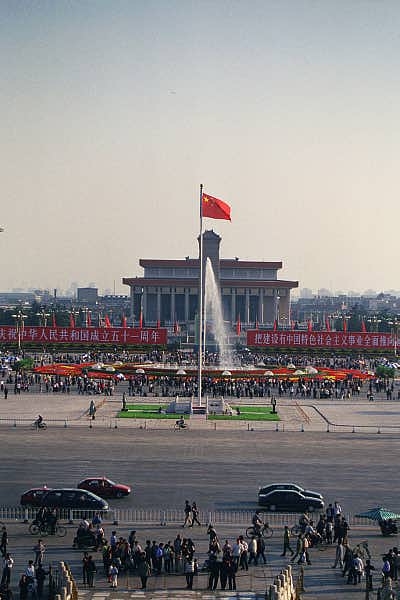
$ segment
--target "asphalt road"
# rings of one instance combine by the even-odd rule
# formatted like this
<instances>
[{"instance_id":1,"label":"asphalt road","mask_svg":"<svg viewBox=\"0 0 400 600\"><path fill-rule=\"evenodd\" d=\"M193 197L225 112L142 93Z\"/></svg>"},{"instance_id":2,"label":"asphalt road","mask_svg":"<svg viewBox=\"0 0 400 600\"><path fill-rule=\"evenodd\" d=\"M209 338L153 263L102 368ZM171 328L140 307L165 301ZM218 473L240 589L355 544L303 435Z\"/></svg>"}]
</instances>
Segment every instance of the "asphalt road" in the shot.
<instances>
[{"instance_id":1,"label":"asphalt road","mask_svg":"<svg viewBox=\"0 0 400 600\"><path fill-rule=\"evenodd\" d=\"M378 434L298 432L205 431L192 429L184 432L125 429L50 428L46 431L37 432L24 428L1 427L0 432L0 504L4 506L18 505L20 494L26 489L44 484L53 487L73 487L85 476L105 475L119 482L131 484L134 492L130 497L109 503L114 507L155 508L182 508L185 499L196 500L201 509L250 509L256 506L257 491L260 486L275 481L294 481L324 494L326 502L340 500L346 512L351 513L381 504L396 510L400 509L397 486L397 457L399 453L400 439L394 434Z\"/></svg>"}]
</instances>

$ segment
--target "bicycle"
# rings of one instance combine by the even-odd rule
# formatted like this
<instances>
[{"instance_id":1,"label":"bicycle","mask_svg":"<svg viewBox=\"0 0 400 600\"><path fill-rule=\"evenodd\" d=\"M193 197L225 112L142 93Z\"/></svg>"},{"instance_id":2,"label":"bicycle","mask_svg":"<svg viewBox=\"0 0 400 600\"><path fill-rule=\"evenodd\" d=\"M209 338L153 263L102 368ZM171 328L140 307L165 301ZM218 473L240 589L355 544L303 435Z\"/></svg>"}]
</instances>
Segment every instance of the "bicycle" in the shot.
<instances>
[{"instance_id":1,"label":"bicycle","mask_svg":"<svg viewBox=\"0 0 400 600\"><path fill-rule=\"evenodd\" d=\"M263 537L267 539L272 537L273 535L273 529L268 525L270 524L266 523L260 528L256 528L253 526L248 527L246 530L246 537L250 539L253 537Z\"/></svg>"},{"instance_id":2,"label":"bicycle","mask_svg":"<svg viewBox=\"0 0 400 600\"><path fill-rule=\"evenodd\" d=\"M43 421L40 423L36 420L32 423L31 428L31 429L38 430L46 430L47 428L47 424Z\"/></svg>"},{"instance_id":3,"label":"bicycle","mask_svg":"<svg viewBox=\"0 0 400 600\"><path fill-rule=\"evenodd\" d=\"M301 533L303 533L303 529L301 525L300 524L296 524L291 528L290 532L292 536L297 536Z\"/></svg>"},{"instance_id":4,"label":"bicycle","mask_svg":"<svg viewBox=\"0 0 400 600\"><path fill-rule=\"evenodd\" d=\"M40 524L33 522L29 527L29 533L32 535L39 535L45 537L48 535L56 535L59 537L64 537L67 532L67 528L64 526L57 523L54 528L54 532L52 525L48 523L44 523Z\"/></svg>"},{"instance_id":5,"label":"bicycle","mask_svg":"<svg viewBox=\"0 0 400 600\"><path fill-rule=\"evenodd\" d=\"M183 425L177 422L174 425L174 430L177 431L181 430L188 429L188 425L186 423L184 424Z\"/></svg>"}]
</instances>

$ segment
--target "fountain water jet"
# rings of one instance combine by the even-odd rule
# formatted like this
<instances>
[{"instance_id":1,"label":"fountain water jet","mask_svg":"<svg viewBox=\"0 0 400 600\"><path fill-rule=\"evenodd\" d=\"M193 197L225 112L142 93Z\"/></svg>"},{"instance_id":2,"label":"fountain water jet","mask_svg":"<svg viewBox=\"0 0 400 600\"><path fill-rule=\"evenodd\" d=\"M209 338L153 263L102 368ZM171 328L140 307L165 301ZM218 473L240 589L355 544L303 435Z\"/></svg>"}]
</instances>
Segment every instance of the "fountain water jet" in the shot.
<instances>
[{"instance_id":1,"label":"fountain water jet","mask_svg":"<svg viewBox=\"0 0 400 600\"><path fill-rule=\"evenodd\" d=\"M224 368L233 366L233 356L228 344L228 331L225 325L223 318L221 296L219 287L216 282L211 260L207 257L205 273L205 325L210 324L217 344L219 348L220 360L220 366Z\"/></svg>"}]
</instances>

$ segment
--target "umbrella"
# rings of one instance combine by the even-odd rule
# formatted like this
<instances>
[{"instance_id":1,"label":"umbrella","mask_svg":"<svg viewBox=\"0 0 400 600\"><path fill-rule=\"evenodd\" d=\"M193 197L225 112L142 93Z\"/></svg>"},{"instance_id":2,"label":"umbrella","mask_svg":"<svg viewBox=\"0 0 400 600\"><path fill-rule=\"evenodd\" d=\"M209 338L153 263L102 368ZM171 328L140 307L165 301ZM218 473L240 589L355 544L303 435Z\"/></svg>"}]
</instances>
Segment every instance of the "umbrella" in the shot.
<instances>
[{"instance_id":1,"label":"umbrella","mask_svg":"<svg viewBox=\"0 0 400 600\"><path fill-rule=\"evenodd\" d=\"M367 518L378 521L390 519L400 519L400 514L394 512L382 507L376 507L364 512L354 515L357 517L362 517Z\"/></svg>"},{"instance_id":2,"label":"umbrella","mask_svg":"<svg viewBox=\"0 0 400 600\"><path fill-rule=\"evenodd\" d=\"M268 370L264 372L264 376L268 376L270 377L274 376L274 373L272 371Z\"/></svg>"},{"instance_id":3,"label":"umbrella","mask_svg":"<svg viewBox=\"0 0 400 600\"><path fill-rule=\"evenodd\" d=\"M183 369L179 369L176 374L180 376L186 375L186 371Z\"/></svg>"},{"instance_id":4,"label":"umbrella","mask_svg":"<svg viewBox=\"0 0 400 600\"><path fill-rule=\"evenodd\" d=\"M224 370L221 375L225 377L229 377L233 374L228 370Z\"/></svg>"},{"instance_id":5,"label":"umbrella","mask_svg":"<svg viewBox=\"0 0 400 600\"><path fill-rule=\"evenodd\" d=\"M139 368L135 370L136 374L143 374L146 372L141 368Z\"/></svg>"},{"instance_id":6,"label":"umbrella","mask_svg":"<svg viewBox=\"0 0 400 600\"><path fill-rule=\"evenodd\" d=\"M305 367L307 368L305 369L308 374L318 374L318 370L313 367L313 366L310 365Z\"/></svg>"}]
</instances>

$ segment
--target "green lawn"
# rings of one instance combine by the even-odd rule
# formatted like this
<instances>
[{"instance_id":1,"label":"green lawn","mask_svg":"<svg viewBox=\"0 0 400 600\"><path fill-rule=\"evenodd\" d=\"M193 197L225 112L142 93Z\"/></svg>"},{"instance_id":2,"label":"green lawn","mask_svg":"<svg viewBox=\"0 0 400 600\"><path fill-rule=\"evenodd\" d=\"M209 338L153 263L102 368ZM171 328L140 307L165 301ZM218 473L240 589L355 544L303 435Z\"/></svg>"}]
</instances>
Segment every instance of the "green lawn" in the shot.
<instances>
[{"instance_id":1,"label":"green lawn","mask_svg":"<svg viewBox=\"0 0 400 600\"><path fill-rule=\"evenodd\" d=\"M255 421L279 421L280 419L278 414L272 413L272 408L269 406L266 407L262 406L237 406L231 405L234 412L233 416L227 415L209 415L208 418L210 420L232 420ZM239 408L240 412L240 416L235 414L236 408Z\"/></svg>"},{"instance_id":2,"label":"green lawn","mask_svg":"<svg viewBox=\"0 0 400 600\"><path fill-rule=\"evenodd\" d=\"M272 408L269 406L238 406L241 415L236 415L236 406L232 406L234 414L232 416L228 415L208 415L209 420L247 421L280 421L279 415L272 413ZM117 416L120 418L143 419L173 419L177 420L181 415L181 413L158 413L160 406L164 411L168 406L168 404L161 404L126 404L127 411L120 411ZM184 419L189 419L191 415L184 415Z\"/></svg>"},{"instance_id":3,"label":"green lawn","mask_svg":"<svg viewBox=\"0 0 400 600\"><path fill-rule=\"evenodd\" d=\"M146 419L173 419L177 420L181 415L181 413L177 414L173 413L159 413L158 411L160 407L164 410L168 407L168 404L163 404L126 404L127 411L120 411L117 416L119 418ZM190 415L184 415L185 419L190 418Z\"/></svg>"}]
</instances>

